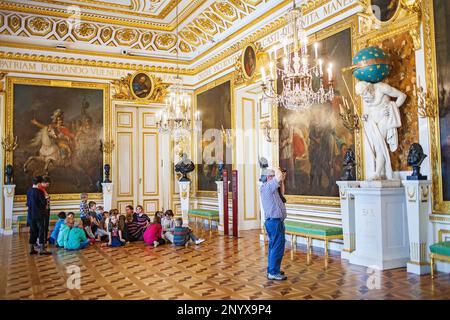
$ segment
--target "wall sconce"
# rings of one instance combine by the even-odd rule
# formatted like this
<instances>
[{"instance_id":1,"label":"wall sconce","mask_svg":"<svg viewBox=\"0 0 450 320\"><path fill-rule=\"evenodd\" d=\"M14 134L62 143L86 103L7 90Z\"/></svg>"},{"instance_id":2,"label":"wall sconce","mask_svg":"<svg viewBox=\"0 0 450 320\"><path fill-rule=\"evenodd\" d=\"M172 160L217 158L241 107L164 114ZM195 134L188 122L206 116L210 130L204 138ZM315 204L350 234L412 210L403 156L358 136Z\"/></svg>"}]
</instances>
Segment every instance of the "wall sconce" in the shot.
<instances>
[{"instance_id":1,"label":"wall sconce","mask_svg":"<svg viewBox=\"0 0 450 320\"><path fill-rule=\"evenodd\" d=\"M417 95L417 99L418 113L421 118L432 117L433 117L437 114L436 105L436 101L430 92L425 92L422 86L421 85L417 91L417 87L416 89Z\"/></svg>"},{"instance_id":2,"label":"wall sconce","mask_svg":"<svg viewBox=\"0 0 450 320\"><path fill-rule=\"evenodd\" d=\"M227 147L231 147L233 143L232 138L230 131L231 130L225 130L222 124L221 128L222 132L222 139L225 143Z\"/></svg>"},{"instance_id":3,"label":"wall sconce","mask_svg":"<svg viewBox=\"0 0 450 320\"><path fill-rule=\"evenodd\" d=\"M110 140L105 142L102 140L100 140L101 150L103 152L107 154L109 154L113 152L115 145L113 141L114 140Z\"/></svg>"},{"instance_id":4,"label":"wall sconce","mask_svg":"<svg viewBox=\"0 0 450 320\"><path fill-rule=\"evenodd\" d=\"M1 144L3 149L7 152L11 152L15 150L18 146L18 144L17 140L18 140L17 136L14 137L10 135L7 135L6 137L2 139Z\"/></svg>"},{"instance_id":5,"label":"wall sconce","mask_svg":"<svg viewBox=\"0 0 450 320\"><path fill-rule=\"evenodd\" d=\"M272 135L271 137L272 128L270 124L270 120L266 120L268 121L264 121L261 125L262 131L263 129L263 137L265 141L270 143L274 142Z\"/></svg>"},{"instance_id":6,"label":"wall sconce","mask_svg":"<svg viewBox=\"0 0 450 320\"><path fill-rule=\"evenodd\" d=\"M357 113L356 105L353 102L353 110L344 96L342 98L343 104L339 104L340 110L340 116L344 126L350 131L352 132L356 130L358 131L360 128L361 123L360 122L359 116Z\"/></svg>"}]
</instances>

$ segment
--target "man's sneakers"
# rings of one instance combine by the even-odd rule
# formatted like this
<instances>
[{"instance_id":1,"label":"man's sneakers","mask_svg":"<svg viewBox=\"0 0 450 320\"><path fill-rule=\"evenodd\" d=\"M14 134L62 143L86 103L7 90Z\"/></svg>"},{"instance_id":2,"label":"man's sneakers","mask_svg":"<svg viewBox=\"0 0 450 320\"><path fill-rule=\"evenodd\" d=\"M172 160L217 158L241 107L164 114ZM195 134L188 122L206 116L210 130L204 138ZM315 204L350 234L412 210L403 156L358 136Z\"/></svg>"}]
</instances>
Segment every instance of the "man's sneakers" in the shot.
<instances>
[{"instance_id":1,"label":"man's sneakers","mask_svg":"<svg viewBox=\"0 0 450 320\"><path fill-rule=\"evenodd\" d=\"M198 245L204 242L206 240L201 238L195 241L196 246L197 245Z\"/></svg>"},{"instance_id":2,"label":"man's sneakers","mask_svg":"<svg viewBox=\"0 0 450 320\"><path fill-rule=\"evenodd\" d=\"M285 276L283 272L283 274L281 274L281 271L280 274L274 275L268 274L267 276L268 280L273 280L280 281L287 280L287 276Z\"/></svg>"}]
</instances>

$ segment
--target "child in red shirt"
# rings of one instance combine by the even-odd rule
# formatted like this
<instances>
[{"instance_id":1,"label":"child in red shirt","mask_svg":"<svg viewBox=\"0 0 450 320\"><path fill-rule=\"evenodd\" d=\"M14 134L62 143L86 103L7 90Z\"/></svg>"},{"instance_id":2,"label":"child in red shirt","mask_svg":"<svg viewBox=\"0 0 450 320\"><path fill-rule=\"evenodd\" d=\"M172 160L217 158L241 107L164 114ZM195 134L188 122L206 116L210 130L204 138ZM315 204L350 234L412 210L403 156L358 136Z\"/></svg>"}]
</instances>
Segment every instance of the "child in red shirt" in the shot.
<instances>
[{"instance_id":1,"label":"child in red shirt","mask_svg":"<svg viewBox=\"0 0 450 320\"><path fill-rule=\"evenodd\" d=\"M162 237L162 232L163 230L161 224L161 219L157 214L154 218L153 223L150 224L146 229L143 235L143 239L146 244L148 245L152 245L156 248L157 246L165 243L165 241Z\"/></svg>"}]
</instances>

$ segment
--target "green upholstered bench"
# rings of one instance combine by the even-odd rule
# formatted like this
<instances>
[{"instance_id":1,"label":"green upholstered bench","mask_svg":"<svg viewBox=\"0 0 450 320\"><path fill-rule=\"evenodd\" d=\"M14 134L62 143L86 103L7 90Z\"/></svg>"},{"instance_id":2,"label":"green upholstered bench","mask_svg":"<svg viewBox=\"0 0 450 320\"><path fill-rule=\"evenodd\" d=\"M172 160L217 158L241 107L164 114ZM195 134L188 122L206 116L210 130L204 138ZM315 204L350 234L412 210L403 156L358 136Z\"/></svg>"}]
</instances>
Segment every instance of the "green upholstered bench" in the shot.
<instances>
[{"instance_id":1,"label":"green upholstered bench","mask_svg":"<svg viewBox=\"0 0 450 320\"><path fill-rule=\"evenodd\" d=\"M431 275L433 279L434 277L434 268L435 260L450 262L450 241L441 241L430 246L430 253Z\"/></svg>"},{"instance_id":2,"label":"green upholstered bench","mask_svg":"<svg viewBox=\"0 0 450 320\"><path fill-rule=\"evenodd\" d=\"M291 235L291 258L292 260L294 255L294 251L296 248L296 237L299 236L307 238L307 263L309 264L312 247L312 239L319 239L325 241L325 267L328 263L328 244L330 240L335 239L343 239L343 233L342 228L338 227L317 224L285 220L285 232Z\"/></svg>"},{"instance_id":3,"label":"green upholstered bench","mask_svg":"<svg viewBox=\"0 0 450 320\"><path fill-rule=\"evenodd\" d=\"M188 212L188 218L193 217L195 220L195 227L197 224L197 218L202 219L207 219L209 223L209 229L211 235L212 229L212 221L214 221L218 222L219 220L219 211L215 210L205 209L190 209Z\"/></svg>"},{"instance_id":4,"label":"green upholstered bench","mask_svg":"<svg viewBox=\"0 0 450 320\"><path fill-rule=\"evenodd\" d=\"M20 235L21 226L26 226L27 222L27 215L22 215L17 217L17 226L18 232ZM50 214L50 223L55 223L58 219L58 214ZM80 213L78 212L76 213L75 214L75 218L80 218Z\"/></svg>"}]
</instances>

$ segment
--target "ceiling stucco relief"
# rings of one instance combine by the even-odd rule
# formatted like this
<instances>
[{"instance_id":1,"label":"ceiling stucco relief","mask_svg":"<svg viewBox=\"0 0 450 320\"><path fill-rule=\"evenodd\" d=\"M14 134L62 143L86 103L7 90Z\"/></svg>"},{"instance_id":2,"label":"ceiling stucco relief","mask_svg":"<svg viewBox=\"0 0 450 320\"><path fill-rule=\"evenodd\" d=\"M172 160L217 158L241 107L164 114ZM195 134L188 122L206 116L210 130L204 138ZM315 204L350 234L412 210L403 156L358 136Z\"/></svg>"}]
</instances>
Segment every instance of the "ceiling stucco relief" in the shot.
<instances>
[{"instance_id":1,"label":"ceiling stucco relief","mask_svg":"<svg viewBox=\"0 0 450 320\"><path fill-rule=\"evenodd\" d=\"M142 50L149 54L159 55L168 53L175 54L178 50L180 54L188 54L199 53L199 46L204 51L215 44L214 38L227 30L240 20L247 18L251 19L256 17L247 17L255 10L258 5L271 2L280 2L280 0L239 1L235 0L224 0L220 2L209 0L204 1L168 0L124 0L118 1L96 0L92 1L78 0L69 1L49 0L33 0L29 3L38 3L53 12L60 10L61 5L77 5L81 10L76 17L66 17L47 15L45 17L32 10L22 10L18 13L11 10L19 8L17 0L2 1L0 15L0 34L10 36L7 40L12 42L17 41L17 37L42 37L42 40L53 40L72 43L72 47L79 43L87 43L99 46L116 47L123 49L133 49ZM210 3L184 21L180 21L179 39L176 38L176 30L171 31L151 30L123 25L86 21L83 16L88 11L96 8L96 13L106 15L109 9L119 12L126 10L137 16L142 13L179 3L180 7L187 9L192 6L196 6L200 3ZM101 48L92 47L92 51L101 52Z\"/></svg>"}]
</instances>

